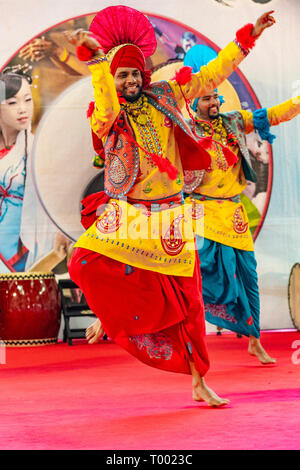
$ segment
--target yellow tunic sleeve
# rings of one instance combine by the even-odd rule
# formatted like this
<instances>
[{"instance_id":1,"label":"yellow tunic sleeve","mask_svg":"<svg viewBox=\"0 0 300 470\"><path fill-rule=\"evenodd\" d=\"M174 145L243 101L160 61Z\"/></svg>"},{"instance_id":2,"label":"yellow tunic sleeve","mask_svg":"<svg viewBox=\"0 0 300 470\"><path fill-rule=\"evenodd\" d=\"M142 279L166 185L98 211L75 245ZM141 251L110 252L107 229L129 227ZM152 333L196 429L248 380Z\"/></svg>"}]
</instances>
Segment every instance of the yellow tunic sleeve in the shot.
<instances>
[{"instance_id":1,"label":"yellow tunic sleeve","mask_svg":"<svg viewBox=\"0 0 300 470\"><path fill-rule=\"evenodd\" d=\"M244 122L245 130L246 134L250 133L254 131L253 114L251 111L248 111L242 110L238 112L242 113L241 114Z\"/></svg>"},{"instance_id":2,"label":"yellow tunic sleeve","mask_svg":"<svg viewBox=\"0 0 300 470\"><path fill-rule=\"evenodd\" d=\"M300 113L300 96L297 96L286 101L278 105L271 107L267 109L267 117L270 126L274 126L292 119ZM240 110L244 122L245 130L246 134L250 133L254 130L253 113L249 111Z\"/></svg>"},{"instance_id":3,"label":"yellow tunic sleeve","mask_svg":"<svg viewBox=\"0 0 300 470\"><path fill-rule=\"evenodd\" d=\"M89 65L89 69L92 75L92 84L94 89L95 107L92 115L90 119L90 125L95 134L100 138L106 137L120 111L120 105L118 99L113 76L110 72L110 67L107 61L103 60L103 61Z\"/></svg>"},{"instance_id":4,"label":"yellow tunic sleeve","mask_svg":"<svg viewBox=\"0 0 300 470\"><path fill-rule=\"evenodd\" d=\"M267 109L267 114L270 126L278 125L282 122L288 121L292 119L300 113L300 96L297 96L286 101L280 104Z\"/></svg>"},{"instance_id":5,"label":"yellow tunic sleeve","mask_svg":"<svg viewBox=\"0 0 300 470\"><path fill-rule=\"evenodd\" d=\"M186 84L181 86L183 93L187 99L193 99L213 90L229 76L239 65L246 56L237 44L233 41L222 50L221 50L216 58L208 63L208 65L201 67L199 72L192 74L192 79ZM175 99L181 108L184 104L184 99L182 95L180 87L174 79L168 82L171 86L175 95Z\"/></svg>"}]
</instances>

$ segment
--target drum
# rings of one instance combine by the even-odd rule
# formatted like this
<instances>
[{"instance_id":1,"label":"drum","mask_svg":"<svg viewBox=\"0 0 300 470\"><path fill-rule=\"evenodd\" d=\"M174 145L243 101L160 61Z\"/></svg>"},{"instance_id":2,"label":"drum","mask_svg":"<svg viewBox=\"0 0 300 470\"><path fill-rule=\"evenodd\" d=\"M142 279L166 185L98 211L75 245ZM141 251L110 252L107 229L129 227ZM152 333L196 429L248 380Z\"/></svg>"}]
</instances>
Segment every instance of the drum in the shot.
<instances>
[{"instance_id":1,"label":"drum","mask_svg":"<svg viewBox=\"0 0 300 470\"><path fill-rule=\"evenodd\" d=\"M55 277L53 273L18 273L0 274L0 340L7 346L34 346L52 344L56 343L60 326L61 316L61 303L59 290Z\"/></svg>"},{"instance_id":2,"label":"drum","mask_svg":"<svg viewBox=\"0 0 300 470\"><path fill-rule=\"evenodd\" d=\"M288 296L290 315L293 323L295 327L300 331L300 264L296 263L292 268L290 274L288 288Z\"/></svg>"}]
</instances>

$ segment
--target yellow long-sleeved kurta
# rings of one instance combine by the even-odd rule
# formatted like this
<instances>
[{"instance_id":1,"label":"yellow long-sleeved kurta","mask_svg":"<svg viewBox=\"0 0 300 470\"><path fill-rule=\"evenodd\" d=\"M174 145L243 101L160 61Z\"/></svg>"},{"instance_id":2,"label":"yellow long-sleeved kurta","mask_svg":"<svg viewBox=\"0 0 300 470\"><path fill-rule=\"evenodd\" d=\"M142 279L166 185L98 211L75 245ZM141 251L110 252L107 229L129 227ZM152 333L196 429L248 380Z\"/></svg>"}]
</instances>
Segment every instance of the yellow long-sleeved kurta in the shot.
<instances>
[{"instance_id":1,"label":"yellow long-sleeved kurta","mask_svg":"<svg viewBox=\"0 0 300 470\"><path fill-rule=\"evenodd\" d=\"M127 264L167 274L186 276L192 276L195 262L194 252L189 244L193 238L192 230L185 230L189 235L183 234L183 249L178 255L167 255L161 243L161 235L165 236L167 225L160 219L157 238L152 237L145 238L133 236L129 231L122 233L128 243L115 243L115 234L108 234L104 237L99 236L95 222L78 241L76 245L95 251ZM162 155L178 168L178 175L176 180L170 180L166 174L160 172L143 151L139 149L140 165L140 173L133 186L127 196L137 200L153 201L179 194L183 187L183 174L179 151L175 136L174 125L165 115L149 104L148 110L151 123L147 124L149 131L152 124L162 151ZM91 128L104 144L112 126L121 109L117 95L113 77L110 72L109 64L105 61L89 65L92 76L95 100L95 108L90 120ZM219 53L218 57L200 70L197 74L193 74L191 81L181 88L187 99L193 99L201 94L212 90L235 70L245 56L243 52L235 42L231 42L224 50ZM130 219L133 225L132 207L124 201L112 200L120 218L119 226L124 228ZM164 212L166 218L172 221L179 220L185 214L185 222L188 215L184 213L184 205ZM128 113L129 120L134 132L137 143L145 148L143 137L143 131ZM179 86L176 81L172 80L168 82L172 88L176 100L179 107L184 106L184 99ZM141 211L133 216L139 220L139 226L144 226L148 219L148 226L152 226L151 221L158 214L152 214L150 218Z\"/></svg>"},{"instance_id":2,"label":"yellow long-sleeved kurta","mask_svg":"<svg viewBox=\"0 0 300 470\"><path fill-rule=\"evenodd\" d=\"M202 221L198 226L199 235L204 235L204 237L236 248L248 250L253 250L253 242L249 227L249 223L245 207L240 203L224 200L240 195L244 190L246 186L246 182L242 166L242 161L240 152L237 145L230 148L238 156L238 161L236 165L224 171L217 166L217 151L210 151L212 162L212 171L205 173L201 183L194 191L195 194L212 197L220 200L210 200L196 201L195 204L202 204L204 209L204 217ZM300 113L300 97L295 97L273 107L267 109L267 117L270 127L292 119ZM254 131L253 117L253 113L248 111L239 111L243 118L246 135ZM218 141L218 135L214 134L214 138Z\"/></svg>"},{"instance_id":3,"label":"yellow long-sleeved kurta","mask_svg":"<svg viewBox=\"0 0 300 470\"><path fill-rule=\"evenodd\" d=\"M151 200L171 196L181 191L183 186L183 178L181 162L173 126L169 120L153 106L149 105L150 116L161 144L163 156L179 169L177 181L171 181L165 173L160 173L157 167L151 164L143 151L139 151L141 173L130 192L128 196L138 199ZM92 129L95 133L104 143L113 124L121 109L114 84L114 80L107 62L102 62L89 66L92 76L96 106L90 121ZM187 99L193 99L201 94L212 90L235 70L245 56L235 42L231 42L228 46L221 51L216 59L206 66L202 67L200 72L192 75L192 81L181 87ZM184 99L178 83L174 80L170 80L169 83L172 88L179 109L185 105ZM140 131L132 118L128 116L138 144L144 147Z\"/></svg>"}]
</instances>

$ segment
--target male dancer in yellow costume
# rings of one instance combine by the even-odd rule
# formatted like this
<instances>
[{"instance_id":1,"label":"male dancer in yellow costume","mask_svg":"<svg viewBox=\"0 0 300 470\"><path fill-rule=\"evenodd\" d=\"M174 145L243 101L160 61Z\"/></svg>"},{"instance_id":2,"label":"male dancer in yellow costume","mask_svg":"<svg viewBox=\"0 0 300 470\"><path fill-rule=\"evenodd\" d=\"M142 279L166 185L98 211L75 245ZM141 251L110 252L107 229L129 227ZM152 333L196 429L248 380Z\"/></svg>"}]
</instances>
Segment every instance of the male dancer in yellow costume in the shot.
<instances>
[{"instance_id":1,"label":"male dancer in yellow costume","mask_svg":"<svg viewBox=\"0 0 300 470\"><path fill-rule=\"evenodd\" d=\"M197 245L201 265L202 285L206 320L220 327L231 330L249 337L249 353L256 356L263 365L276 362L265 350L260 341L260 308L258 284L253 242L246 210L240 199L240 195L246 189L246 180L256 182L256 176L251 166L250 158L246 144L246 134L257 131L261 138L273 142L274 136L269 131L270 127L292 119L300 113L300 95L274 107L259 109L253 112L241 110L224 113L219 113L220 105L220 98L216 90L197 98L191 107L196 110L195 122L190 121L191 126L195 125L196 132L200 137L213 135L215 140L230 148L237 156L237 163L230 168L225 161L222 149L218 144L211 147L210 153L212 161L210 169L202 173L202 180L192 185L188 181L185 190L190 193L186 201L193 201L195 214L199 214L202 223L198 221Z\"/></svg>"},{"instance_id":2,"label":"male dancer in yellow costume","mask_svg":"<svg viewBox=\"0 0 300 470\"><path fill-rule=\"evenodd\" d=\"M229 401L221 398L205 384L203 377L208 369L209 363L205 342L204 312L201 291L201 278L197 255L194 250L188 249L188 239L181 233L180 221L187 216L181 198L183 183L183 170L200 170L208 167L210 160L208 153L202 149L201 141L190 131L179 109L184 103L183 93L190 99L212 90L236 68L248 52L248 44L276 21L267 12L239 38L229 44L209 67L205 67L197 74L181 80L181 85L175 80L150 84L149 75L145 70L145 54L153 53L151 29L142 17L130 28L130 23L140 12L120 6L106 9L96 15L90 29L93 35L80 31L73 33L70 38L82 58L88 57L96 103L90 107L89 112L94 144L105 160L105 193L88 196L83 202L83 223L88 229L77 242L69 264L70 276L83 291L89 305L100 319L86 332L90 342L95 341L102 332L102 324L106 333L129 352L148 365L170 371L192 374L193 400L205 401L212 406L223 406ZM157 220L155 237L137 236L133 229L149 227L153 219ZM150 34L145 44L123 34L126 29L129 35L140 30L142 38ZM103 212L94 213L100 204L108 203ZM114 41L107 37L107 31L113 31ZM165 225L163 219L168 213L170 223Z\"/></svg>"}]
</instances>

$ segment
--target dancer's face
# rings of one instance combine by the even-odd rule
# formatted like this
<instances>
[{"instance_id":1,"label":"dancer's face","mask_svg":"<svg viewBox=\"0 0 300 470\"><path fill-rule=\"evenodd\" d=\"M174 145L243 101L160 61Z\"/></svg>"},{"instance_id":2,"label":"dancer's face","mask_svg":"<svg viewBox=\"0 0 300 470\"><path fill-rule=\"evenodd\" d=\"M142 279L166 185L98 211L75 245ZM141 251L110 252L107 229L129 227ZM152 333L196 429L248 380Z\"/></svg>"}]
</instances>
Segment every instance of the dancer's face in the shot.
<instances>
[{"instance_id":1,"label":"dancer's face","mask_svg":"<svg viewBox=\"0 0 300 470\"><path fill-rule=\"evenodd\" d=\"M193 47L196 43L194 39L192 38L184 39L186 38L182 39L181 44L182 42L182 47L186 53L192 46Z\"/></svg>"},{"instance_id":2,"label":"dancer's face","mask_svg":"<svg viewBox=\"0 0 300 470\"><path fill-rule=\"evenodd\" d=\"M142 76L140 70L133 68L123 67L119 67L116 71L114 78L117 92L120 92L127 101L132 102L136 101L140 96L142 92L142 82L143 84Z\"/></svg>"},{"instance_id":3,"label":"dancer's face","mask_svg":"<svg viewBox=\"0 0 300 470\"><path fill-rule=\"evenodd\" d=\"M0 104L0 127L19 131L24 130L28 128L31 122L33 113L33 101L30 86L26 79L22 79L22 83L21 87L15 96L5 100Z\"/></svg>"},{"instance_id":4,"label":"dancer's face","mask_svg":"<svg viewBox=\"0 0 300 470\"><path fill-rule=\"evenodd\" d=\"M201 119L208 120L217 118L219 114L220 104L220 100L218 94L214 91L210 93L209 93L204 96L199 98L197 106L197 114Z\"/></svg>"}]
</instances>

